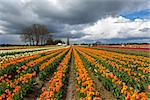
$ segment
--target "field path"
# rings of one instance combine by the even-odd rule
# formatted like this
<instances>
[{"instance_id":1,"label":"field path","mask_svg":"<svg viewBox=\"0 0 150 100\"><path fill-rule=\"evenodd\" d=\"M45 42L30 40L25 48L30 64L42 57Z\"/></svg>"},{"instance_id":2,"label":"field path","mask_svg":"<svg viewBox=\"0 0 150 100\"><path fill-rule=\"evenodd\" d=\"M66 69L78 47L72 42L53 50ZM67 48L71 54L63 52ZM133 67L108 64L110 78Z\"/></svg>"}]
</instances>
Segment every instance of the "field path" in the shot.
<instances>
[{"instance_id":1,"label":"field path","mask_svg":"<svg viewBox=\"0 0 150 100\"><path fill-rule=\"evenodd\" d=\"M95 85L95 86L100 93L103 99L104 100L117 100L115 96L109 91L105 88L100 80L95 77L94 71L92 71L91 67L90 69L91 65L86 65L84 61L85 59L86 60L87 59L82 56L81 57L80 55L81 59L83 58L84 60L82 60L84 63L84 65L90 77L93 81Z\"/></svg>"},{"instance_id":2,"label":"field path","mask_svg":"<svg viewBox=\"0 0 150 100\"><path fill-rule=\"evenodd\" d=\"M113 94L109 91L105 89L105 88L101 82L101 81L96 78L95 77L94 73L89 69L87 67L88 74L89 72L90 77L94 82L96 87L100 92L102 96L103 99L104 97L104 100L117 100Z\"/></svg>"},{"instance_id":3,"label":"field path","mask_svg":"<svg viewBox=\"0 0 150 100\"><path fill-rule=\"evenodd\" d=\"M72 57L70 69L69 75L70 73L69 78L69 80L67 92L66 100L76 100L77 99L76 96L75 85L75 81L74 72L75 74L74 67L74 58Z\"/></svg>"}]
</instances>

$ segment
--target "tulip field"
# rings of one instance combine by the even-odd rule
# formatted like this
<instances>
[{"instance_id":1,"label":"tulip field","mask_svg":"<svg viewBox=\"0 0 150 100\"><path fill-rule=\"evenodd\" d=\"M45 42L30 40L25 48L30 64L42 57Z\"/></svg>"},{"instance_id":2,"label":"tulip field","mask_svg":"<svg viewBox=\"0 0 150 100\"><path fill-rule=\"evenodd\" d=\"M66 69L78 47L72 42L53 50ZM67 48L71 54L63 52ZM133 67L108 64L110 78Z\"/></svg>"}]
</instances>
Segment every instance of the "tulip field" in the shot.
<instances>
[{"instance_id":1,"label":"tulip field","mask_svg":"<svg viewBox=\"0 0 150 100\"><path fill-rule=\"evenodd\" d=\"M102 49L92 48L81 46L68 46L64 47L60 47L54 48L49 47L31 48L33 49L25 48L11 48L11 50L1 49L0 56L0 100L150 100L150 57L148 56L137 55L133 53L132 54L128 54Z\"/></svg>"},{"instance_id":2,"label":"tulip field","mask_svg":"<svg viewBox=\"0 0 150 100\"><path fill-rule=\"evenodd\" d=\"M141 56L150 57L150 52L149 54L150 49L150 45L143 45L145 46L142 45L140 46L132 48L134 47L124 47L118 46L119 47L108 46L94 46L93 48L99 49L102 50L111 51L119 53L129 54L134 55Z\"/></svg>"}]
</instances>

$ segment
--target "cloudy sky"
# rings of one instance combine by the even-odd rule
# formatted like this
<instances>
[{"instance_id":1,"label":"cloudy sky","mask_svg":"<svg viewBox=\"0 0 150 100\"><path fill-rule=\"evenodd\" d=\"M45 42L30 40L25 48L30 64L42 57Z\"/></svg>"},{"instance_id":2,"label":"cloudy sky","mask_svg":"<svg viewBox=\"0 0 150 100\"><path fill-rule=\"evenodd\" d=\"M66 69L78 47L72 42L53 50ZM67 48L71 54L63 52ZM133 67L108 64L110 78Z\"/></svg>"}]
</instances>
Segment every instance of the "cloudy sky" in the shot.
<instances>
[{"instance_id":1,"label":"cloudy sky","mask_svg":"<svg viewBox=\"0 0 150 100\"><path fill-rule=\"evenodd\" d=\"M92 42L99 41L107 43L113 43L136 42L150 42L150 0L0 0L0 44L7 43L20 44L24 43L20 41L20 33L23 28L31 25L34 23L44 24L48 26L49 31L52 33L55 38L64 38L70 35L72 43L77 43L84 42L88 43Z\"/></svg>"}]
</instances>

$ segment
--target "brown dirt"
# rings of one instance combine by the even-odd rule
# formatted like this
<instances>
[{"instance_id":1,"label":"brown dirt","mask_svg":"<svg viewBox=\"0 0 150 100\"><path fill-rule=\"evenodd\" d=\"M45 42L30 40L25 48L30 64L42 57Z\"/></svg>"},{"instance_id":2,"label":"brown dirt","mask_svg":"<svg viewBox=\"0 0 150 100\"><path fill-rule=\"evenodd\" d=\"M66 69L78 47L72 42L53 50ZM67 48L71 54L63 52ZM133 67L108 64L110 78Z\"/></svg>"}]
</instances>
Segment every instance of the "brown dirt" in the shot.
<instances>
[{"instance_id":1,"label":"brown dirt","mask_svg":"<svg viewBox=\"0 0 150 100\"><path fill-rule=\"evenodd\" d=\"M72 59L71 64L70 68L71 66L70 70L69 75L70 73L69 78L69 80L67 92L66 100L76 100L77 99L76 96L75 86L75 82L74 73L75 73L74 68L73 57Z\"/></svg>"},{"instance_id":2,"label":"brown dirt","mask_svg":"<svg viewBox=\"0 0 150 100\"><path fill-rule=\"evenodd\" d=\"M116 98L110 91L106 90L101 81L96 78L95 77L94 72L93 72L89 69L87 67L87 70L89 74L91 79L94 81L95 85L95 86L101 94L103 96L101 97L105 99L103 100L118 100Z\"/></svg>"}]
</instances>

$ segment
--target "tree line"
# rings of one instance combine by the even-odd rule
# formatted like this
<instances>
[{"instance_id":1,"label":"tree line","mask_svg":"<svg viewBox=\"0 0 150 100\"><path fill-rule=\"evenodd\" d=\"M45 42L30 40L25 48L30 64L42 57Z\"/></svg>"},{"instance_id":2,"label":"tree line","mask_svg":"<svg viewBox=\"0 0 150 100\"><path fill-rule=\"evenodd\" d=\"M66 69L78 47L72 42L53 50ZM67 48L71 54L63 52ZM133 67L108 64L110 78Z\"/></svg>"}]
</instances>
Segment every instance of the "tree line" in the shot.
<instances>
[{"instance_id":1,"label":"tree line","mask_svg":"<svg viewBox=\"0 0 150 100\"><path fill-rule=\"evenodd\" d=\"M53 40L51 33L49 32L47 26L39 24L34 24L30 26L25 28L22 30L21 39L23 41L26 43L29 43L29 45L54 45L58 43L64 43L63 41L59 40Z\"/></svg>"}]
</instances>

